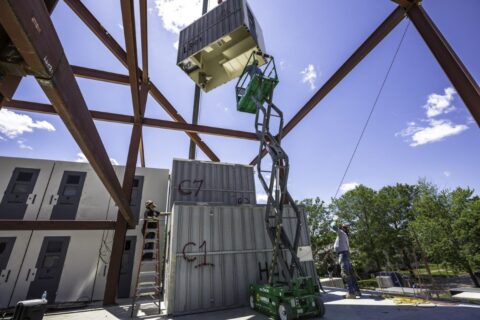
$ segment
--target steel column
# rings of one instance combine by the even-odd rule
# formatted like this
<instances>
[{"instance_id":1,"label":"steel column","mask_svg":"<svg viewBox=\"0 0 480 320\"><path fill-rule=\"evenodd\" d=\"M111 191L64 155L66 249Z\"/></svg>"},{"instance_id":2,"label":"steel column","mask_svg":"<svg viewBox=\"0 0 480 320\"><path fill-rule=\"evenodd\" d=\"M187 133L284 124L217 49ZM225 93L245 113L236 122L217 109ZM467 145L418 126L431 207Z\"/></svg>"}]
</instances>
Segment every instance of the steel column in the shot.
<instances>
[{"instance_id":1,"label":"steel column","mask_svg":"<svg viewBox=\"0 0 480 320\"><path fill-rule=\"evenodd\" d=\"M2 108L4 101L10 100L13 96L21 81L21 77L13 75L4 75L0 80L0 109ZM3 49L3 46L9 44L9 39L0 24L0 50ZM51 14L53 11L58 1L59 0L44 0L48 12Z\"/></svg>"},{"instance_id":2,"label":"steel column","mask_svg":"<svg viewBox=\"0 0 480 320\"><path fill-rule=\"evenodd\" d=\"M127 228L127 224L120 212L117 216L117 220L112 247L109 264L104 296L103 305L110 305L115 303L117 294L118 282L121 266ZM140 141L141 133L142 128L140 124L133 124L132 131L123 181L123 191L129 202L131 199L131 195L135 173Z\"/></svg>"},{"instance_id":3,"label":"steel column","mask_svg":"<svg viewBox=\"0 0 480 320\"><path fill-rule=\"evenodd\" d=\"M405 9L401 7L397 7L380 25L341 66L324 84L312 97L293 117L285 126L283 130L283 137L287 135L326 95L357 65L402 21L406 14ZM258 156L251 161L251 165L255 164L258 160ZM262 151L262 157L266 155L266 151Z\"/></svg>"},{"instance_id":4,"label":"steel column","mask_svg":"<svg viewBox=\"0 0 480 320\"><path fill-rule=\"evenodd\" d=\"M478 125L480 127L480 89L478 85L466 68L460 59L431 19L421 5L413 5L408 12L408 16L422 37L460 96Z\"/></svg>"},{"instance_id":5,"label":"steel column","mask_svg":"<svg viewBox=\"0 0 480 320\"><path fill-rule=\"evenodd\" d=\"M200 105L200 101L201 93L199 85L195 85L194 92L194 99L192 117L192 124L196 125L198 122ZM190 141L189 150L189 159L195 159L196 157L196 145L192 138ZM207 12L208 6L208 0L203 0L202 15L203 15Z\"/></svg>"},{"instance_id":6,"label":"steel column","mask_svg":"<svg viewBox=\"0 0 480 320\"><path fill-rule=\"evenodd\" d=\"M58 36L53 25L46 7L43 2L31 0L0 0L0 20L7 33L29 67L35 74L37 80L58 113L97 174L116 203L129 224L133 224L133 217L127 201L123 194L119 183L97 130L88 110L71 68L66 58Z\"/></svg>"}]
</instances>

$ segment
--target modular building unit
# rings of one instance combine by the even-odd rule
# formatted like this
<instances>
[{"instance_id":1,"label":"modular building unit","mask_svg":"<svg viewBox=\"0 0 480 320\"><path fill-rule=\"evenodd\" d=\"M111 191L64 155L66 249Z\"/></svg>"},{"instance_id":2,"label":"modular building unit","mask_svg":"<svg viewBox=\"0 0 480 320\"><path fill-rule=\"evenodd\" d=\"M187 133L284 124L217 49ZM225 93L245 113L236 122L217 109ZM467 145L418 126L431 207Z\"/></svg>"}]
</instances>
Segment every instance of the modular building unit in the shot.
<instances>
[{"instance_id":1,"label":"modular building unit","mask_svg":"<svg viewBox=\"0 0 480 320\"><path fill-rule=\"evenodd\" d=\"M11 306L15 305L17 301L27 299L37 299L41 297L46 290L49 303L57 303L77 301L90 301L92 294L98 259L98 254L102 231L34 231L31 235L14 289L9 304Z\"/></svg>"},{"instance_id":2,"label":"modular building unit","mask_svg":"<svg viewBox=\"0 0 480 320\"><path fill-rule=\"evenodd\" d=\"M245 0L226 0L181 31L179 41L177 64L197 85L207 92L230 80L240 76L253 50L265 52L265 48L262 31L249 6ZM260 57L260 65L266 62Z\"/></svg>"},{"instance_id":3,"label":"modular building unit","mask_svg":"<svg viewBox=\"0 0 480 320\"><path fill-rule=\"evenodd\" d=\"M196 205L181 203L176 203L173 208L169 230L170 240L168 244L165 293L165 306L168 314L177 314L192 313L248 305L249 283L266 283L268 276L268 268L271 262L272 246L267 234L264 219L265 205L220 205L212 204ZM284 225L288 236L292 239L294 230L294 212L290 207L286 207ZM300 243L304 251L309 251L310 244L308 227L303 216ZM302 264L308 275L316 279L315 269L310 253L310 258L302 257Z\"/></svg>"},{"instance_id":4,"label":"modular building unit","mask_svg":"<svg viewBox=\"0 0 480 320\"><path fill-rule=\"evenodd\" d=\"M22 264L28 245L31 234L31 231L0 231L0 309L8 307L19 275Z\"/></svg>"},{"instance_id":5,"label":"modular building unit","mask_svg":"<svg viewBox=\"0 0 480 320\"><path fill-rule=\"evenodd\" d=\"M101 300L103 296L114 230L94 230L60 231L0 231L0 309L15 305L17 301L29 298L38 298L47 290L49 303ZM40 220L59 219L92 220L116 220L118 209L106 190L89 164L70 162L0 157L0 178L1 204L0 219ZM143 225L144 204L146 200L154 200L159 211L166 211L169 173L167 169L137 168L132 196L131 207L138 221L137 228L128 230L119 281L118 297L131 297L134 289L135 276L141 257L142 236L141 229ZM124 166L114 166L120 182L123 178ZM159 222L165 224L165 218Z\"/></svg>"},{"instance_id":6,"label":"modular building unit","mask_svg":"<svg viewBox=\"0 0 480 320\"><path fill-rule=\"evenodd\" d=\"M45 194L45 199L42 205L38 220L106 220L108 209L111 199L109 194L93 169L88 163L76 163L61 161L55 161L52 173Z\"/></svg>"},{"instance_id":7,"label":"modular building unit","mask_svg":"<svg viewBox=\"0 0 480 320\"><path fill-rule=\"evenodd\" d=\"M54 161L46 160L37 160L17 158L0 157L0 219L18 219L33 220L37 219L41 206L44 201L44 197L47 187L54 165Z\"/></svg>"},{"instance_id":8,"label":"modular building unit","mask_svg":"<svg viewBox=\"0 0 480 320\"><path fill-rule=\"evenodd\" d=\"M175 202L190 202L192 203L203 202L225 204L256 204L256 198L254 176L254 171L252 166L204 161L179 159L174 159L172 169L170 191L170 209Z\"/></svg>"}]
</instances>

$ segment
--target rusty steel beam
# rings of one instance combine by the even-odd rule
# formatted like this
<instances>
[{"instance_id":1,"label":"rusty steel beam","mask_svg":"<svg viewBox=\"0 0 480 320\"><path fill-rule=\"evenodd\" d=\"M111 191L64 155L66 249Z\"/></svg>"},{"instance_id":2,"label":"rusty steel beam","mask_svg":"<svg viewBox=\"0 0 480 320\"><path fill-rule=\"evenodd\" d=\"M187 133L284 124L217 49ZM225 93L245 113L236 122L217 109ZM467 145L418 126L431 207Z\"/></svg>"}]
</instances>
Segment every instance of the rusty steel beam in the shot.
<instances>
[{"instance_id":1,"label":"rusty steel beam","mask_svg":"<svg viewBox=\"0 0 480 320\"><path fill-rule=\"evenodd\" d=\"M118 283L122 262L127 227L127 223L124 218L119 212L117 216L117 222L114 235L107 276L104 295L103 305L113 305L116 301ZM130 202L137 161L142 130L141 124L135 123L132 128L131 138L128 152L123 181L123 191L129 202Z\"/></svg>"},{"instance_id":2,"label":"rusty steel beam","mask_svg":"<svg viewBox=\"0 0 480 320\"><path fill-rule=\"evenodd\" d=\"M0 110L2 107L5 102L10 101L19 85L21 80L20 76L11 75L7 75L0 79Z\"/></svg>"},{"instance_id":3,"label":"rusty steel beam","mask_svg":"<svg viewBox=\"0 0 480 320\"><path fill-rule=\"evenodd\" d=\"M4 101L10 100L13 96L21 81L22 77L14 75L4 75L0 80L0 108L1 110ZM5 45L11 42L7 35L3 29L0 24L0 50ZM48 12L51 14L56 6L59 0L45 0L44 2Z\"/></svg>"},{"instance_id":4,"label":"rusty steel beam","mask_svg":"<svg viewBox=\"0 0 480 320\"><path fill-rule=\"evenodd\" d=\"M110 220L0 220L0 231L11 230L59 230L111 230L115 229L116 221Z\"/></svg>"},{"instance_id":5,"label":"rusty steel beam","mask_svg":"<svg viewBox=\"0 0 480 320\"><path fill-rule=\"evenodd\" d=\"M445 73L455 88L477 123L480 127L480 88L460 59L423 8L419 5L413 5L408 12L408 16L426 43Z\"/></svg>"},{"instance_id":6,"label":"rusty steel beam","mask_svg":"<svg viewBox=\"0 0 480 320\"><path fill-rule=\"evenodd\" d=\"M144 168L146 166L145 159L144 140L143 137L143 128L142 130L142 134L141 136L139 149L140 153L140 159L141 167Z\"/></svg>"},{"instance_id":7,"label":"rusty steel beam","mask_svg":"<svg viewBox=\"0 0 480 320\"><path fill-rule=\"evenodd\" d=\"M123 26L126 46L127 58L127 63L133 106L135 123L140 125L142 116L141 111L142 110L141 105L139 76L137 58L137 50L135 29L134 8L133 0L121 0L121 7Z\"/></svg>"},{"instance_id":8,"label":"rusty steel beam","mask_svg":"<svg viewBox=\"0 0 480 320\"><path fill-rule=\"evenodd\" d=\"M335 86L367 56L404 18L406 14L405 9L401 7L397 7L380 25L341 66L323 85L312 97L292 118L283 128L283 136L288 135L293 128L332 90ZM258 159L258 155L249 164L254 165ZM264 149L262 152L262 158L267 153Z\"/></svg>"},{"instance_id":9,"label":"rusty steel beam","mask_svg":"<svg viewBox=\"0 0 480 320\"><path fill-rule=\"evenodd\" d=\"M84 99L65 55L59 39L44 3L32 0L0 0L0 21L10 38L29 67L35 74L37 80L66 126L97 174L130 225L134 223L132 212L124 195L97 130L88 110Z\"/></svg>"},{"instance_id":10,"label":"rusty steel beam","mask_svg":"<svg viewBox=\"0 0 480 320\"><path fill-rule=\"evenodd\" d=\"M65 0L66 4L70 6L71 8L91 30L119 60L124 66L128 67L126 52L121 47L105 29L87 8L78 0ZM154 98L167 113L176 121L186 123L184 119L156 87L150 81L150 90L155 89L155 94L151 93ZM186 133L212 161L220 161L213 151L205 144L197 134L191 133ZM139 74L143 76L140 69ZM160 101L167 103L163 105Z\"/></svg>"},{"instance_id":11,"label":"rusty steel beam","mask_svg":"<svg viewBox=\"0 0 480 320\"><path fill-rule=\"evenodd\" d=\"M142 82L146 84L149 82L148 75L148 32L147 9L147 0L140 0L140 19L141 37L142 59Z\"/></svg>"},{"instance_id":12,"label":"rusty steel beam","mask_svg":"<svg viewBox=\"0 0 480 320\"><path fill-rule=\"evenodd\" d=\"M72 66L72 69L75 76L78 77L95 80L98 80L117 84L128 85L130 84L129 76L121 74L98 70L84 67L76 66Z\"/></svg>"},{"instance_id":13,"label":"rusty steel beam","mask_svg":"<svg viewBox=\"0 0 480 320\"><path fill-rule=\"evenodd\" d=\"M144 118L142 124L149 127L167 129L192 133L198 133L222 136L227 137L258 141L258 139L255 133L200 125L194 125L190 124L151 118ZM48 104L33 102L18 100L12 100L10 101L6 101L3 105L9 108L25 111L52 114L58 114L52 105ZM112 122L128 124L133 124L134 120L133 116L100 111L90 110L91 117L96 120Z\"/></svg>"}]
</instances>

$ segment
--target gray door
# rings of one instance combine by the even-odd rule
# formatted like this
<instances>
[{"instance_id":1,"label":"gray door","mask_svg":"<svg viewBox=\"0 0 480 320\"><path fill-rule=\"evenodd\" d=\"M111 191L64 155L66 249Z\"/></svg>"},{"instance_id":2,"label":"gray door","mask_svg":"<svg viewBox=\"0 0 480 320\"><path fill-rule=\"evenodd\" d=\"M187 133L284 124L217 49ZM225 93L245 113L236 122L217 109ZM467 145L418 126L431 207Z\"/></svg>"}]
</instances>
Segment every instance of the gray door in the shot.
<instances>
[{"instance_id":1,"label":"gray door","mask_svg":"<svg viewBox=\"0 0 480 320\"><path fill-rule=\"evenodd\" d=\"M118 294L118 298L126 298L130 297L130 290L132 277L133 265L135 254L136 236L127 236L126 238L122 260L120 273L119 278Z\"/></svg>"},{"instance_id":2,"label":"gray door","mask_svg":"<svg viewBox=\"0 0 480 320\"><path fill-rule=\"evenodd\" d=\"M49 303L53 303L55 300L61 276L70 239L70 237L45 237L43 241L39 256L35 267L37 268L35 279L31 282L27 296L27 299L40 299L44 291L47 291L47 298Z\"/></svg>"},{"instance_id":3,"label":"gray door","mask_svg":"<svg viewBox=\"0 0 480 320\"><path fill-rule=\"evenodd\" d=\"M23 219L28 205L26 204L28 197L33 191L40 169L20 168L15 168L8 185L1 203L0 204L0 219ZM32 203L37 199L33 198Z\"/></svg>"},{"instance_id":4,"label":"gray door","mask_svg":"<svg viewBox=\"0 0 480 320\"><path fill-rule=\"evenodd\" d=\"M65 171L62 178L60 186L58 192L58 200L55 206L53 207L51 217L52 220L74 220L76 216L78 208L79 203L81 196L86 175L86 172Z\"/></svg>"},{"instance_id":5,"label":"gray door","mask_svg":"<svg viewBox=\"0 0 480 320\"><path fill-rule=\"evenodd\" d=\"M131 196L130 207L135 218L135 220L137 225L139 221L139 217L140 209L142 205L141 203L143 188L144 177L142 176L135 176L133 183L132 191Z\"/></svg>"},{"instance_id":6,"label":"gray door","mask_svg":"<svg viewBox=\"0 0 480 320\"><path fill-rule=\"evenodd\" d=\"M10 275L10 271L12 270L6 270L10 255L12 251L16 238L14 237L0 237L0 283L5 283L9 281Z\"/></svg>"}]
</instances>

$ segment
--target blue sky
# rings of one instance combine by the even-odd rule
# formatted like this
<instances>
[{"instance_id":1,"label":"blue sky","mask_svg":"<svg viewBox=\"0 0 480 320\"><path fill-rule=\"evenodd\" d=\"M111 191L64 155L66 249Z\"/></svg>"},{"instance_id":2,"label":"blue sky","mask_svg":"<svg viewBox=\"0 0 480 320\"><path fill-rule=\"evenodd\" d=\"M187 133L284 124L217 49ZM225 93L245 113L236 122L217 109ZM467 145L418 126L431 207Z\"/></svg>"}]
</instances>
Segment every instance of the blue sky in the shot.
<instances>
[{"instance_id":1,"label":"blue sky","mask_svg":"<svg viewBox=\"0 0 480 320\"><path fill-rule=\"evenodd\" d=\"M410 25L367 130L344 182L344 190L359 183L378 189L385 185L399 182L414 183L422 176L442 187L468 186L480 190L480 130L414 27ZM280 82L273 99L283 111L287 122L314 93L396 6L390 1L322 0L298 1L276 0L249 0L250 4L263 30L267 51L274 56L279 67ZM356 142L408 21L406 19L330 93L283 141L291 160L290 191L296 199L318 196L326 200L334 195ZM176 65L176 43L180 29L201 13L200 0L148 0L150 78L186 119L190 122L193 97L193 83ZM0 155L77 161L80 151L59 117L14 111L3 108L0 115ZM478 61L480 20L474 15L480 11L480 1L466 0L453 3L449 0L424 0L424 7L476 80L480 80L480 65ZM122 73L127 71L87 28L64 2L60 1L52 17L71 64ZM235 111L234 81L201 96L200 124L250 131L253 131L253 116ZM170 168L173 157L188 157L188 137L183 133L145 127L146 162L149 167ZM90 109L132 114L130 91L128 87L82 79L77 79ZM224 162L249 163L258 151L256 142L205 135L201 137ZM95 122L110 156L117 163L125 164L130 132L129 125ZM120 44L124 47L121 13L117 0L100 1L82 0ZM49 102L33 78L24 78L14 98L39 102ZM147 105L146 117L170 119L150 96ZM198 159L208 159L199 150ZM212 6L218 1L210 0Z\"/></svg>"}]
</instances>

